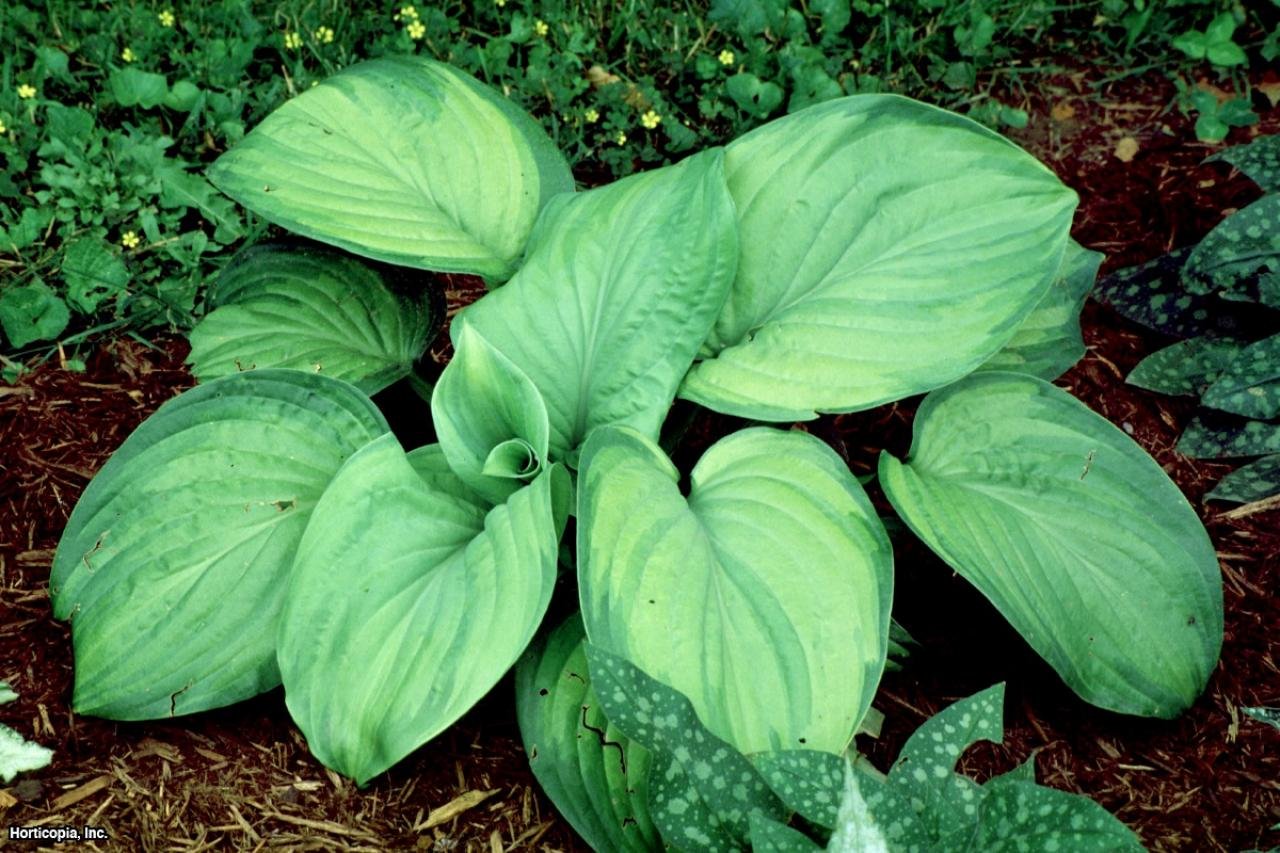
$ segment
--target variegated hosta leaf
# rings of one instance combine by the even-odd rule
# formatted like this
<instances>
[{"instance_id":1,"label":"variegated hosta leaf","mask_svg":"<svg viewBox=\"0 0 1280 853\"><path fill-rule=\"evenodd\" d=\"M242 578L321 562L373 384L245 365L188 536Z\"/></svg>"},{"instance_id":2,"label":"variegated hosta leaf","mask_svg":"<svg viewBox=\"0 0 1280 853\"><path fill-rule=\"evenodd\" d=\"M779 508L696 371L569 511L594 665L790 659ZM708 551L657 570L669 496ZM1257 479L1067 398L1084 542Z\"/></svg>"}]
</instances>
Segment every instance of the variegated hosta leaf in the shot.
<instances>
[{"instance_id":1,"label":"variegated hosta leaf","mask_svg":"<svg viewBox=\"0 0 1280 853\"><path fill-rule=\"evenodd\" d=\"M539 222L524 264L511 282L466 309L458 316L531 380L543 399L550 419L550 458L574 462L580 444L594 427L624 423L655 439L682 379L722 304L733 275L737 249L732 200L724 184L722 150L701 152L675 165L633 176L598 189L556 199ZM447 411L461 422L478 416ZM459 396L447 409L469 405Z\"/></svg>"},{"instance_id":2,"label":"variegated hosta leaf","mask_svg":"<svg viewBox=\"0 0 1280 853\"><path fill-rule=\"evenodd\" d=\"M1033 377L994 373L971 376L926 398L917 415L913 441L906 464L882 453L878 476L889 500L915 533L953 568L976 586L1082 698L1102 707L1131 714L1171 717L1186 709L1203 688L1217 660L1222 638L1222 583L1214 549L1197 515L1160 466L1123 432L1060 389Z\"/></svg>"},{"instance_id":3,"label":"variegated hosta leaf","mask_svg":"<svg viewBox=\"0 0 1280 853\"><path fill-rule=\"evenodd\" d=\"M318 760L363 784L445 729L480 699L517 660L542 620L555 579L558 543L567 507L567 474L555 465L487 514L470 494L445 490L443 478L420 475L392 435L386 435L364 447L344 465L320 500L298 548L279 628L278 655L288 708Z\"/></svg>"},{"instance_id":4,"label":"variegated hosta leaf","mask_svg":"<svg viewBox=\"0 0 1280 853\"><path fill-rule=\"evenodd\" d=\"M576 614L526 651L516 668L516 705L523 744L532 769L545 794L593 850L644 852L661 848L661 842L649 816L647 801L651 754L607 720L592 689L583 642L585 635L580 618Z\"/></svg>"},{"instance_id":5,"label":"variegated hosta leaf","mask_svg":"<svg viewBox=\"0 0 1280 853\"><path fill-rule=\"evenodd\" d=\"M1205 412L1192 419L1183 432L1176 446L1178 452L1193 458L1225 458L1246 457L1273 454L1280 454L1280 421L1261 421L1234 416Z\"/></svg>"},{"instance_id":6,"label":"variegated hosta leaf","mask_svg":"<svg viewBox=\"0 0 1280 853\"><path fill-rule=\"evenodd\" d=\"M1203 294L1219 291L1231 293L1244 300L1257 301L1256 289L1250 290L1251 283L1262 273L1280 273L1280 194L1272 194L1263 197L1228 217L1216 226L1193 250L1183 271L1183 279L1188 291Z\"/></svg>"},{"instance_id":7,"label":"variegated hosta leaf","mask_svg":"<svg viewBox=\"0 0 1280 853\"><path fill-rule=\"evenodd\" d=\"M537 474L548 461L549 421L543 398L528 376L491 344L463 318L458 317L450 330L456 351L440 378L431 399L433 421L444 453L454 471L468 485L492 501L500 502Z\"/></svg>"},{"instance_id":8,"label":"variegated hosta leaf","mask_svg":"<svg viewBox=\"0 0 1280 853\"><path fill-rule=\"evenodd\" d=\"M726 155L726 176L737 208L740 252L736 281L698 362L686 377L680 396L726 413L764 420L810 419L820 412L853 412L938 387L975 369L1007 343L1048 290L1062 258L1076 198L1047 168L1000 136L961 116L897 96L859 95L825 102L765 125L733 142Z\"/></svg>"},{"instance_id":9,"label":"variegated hosta leaf","mask_svg":"<svg viewBox=\"0 0 1280 853\"><path fill-rule=\"evenodd\" d=\"M125 441L86 489L67 524L55 558L50 585L56 618L72 620L76 682L73 706L78 712L117 719L159 718L227 705L279 685L275 649L277 624L296 547L318 500L346 459L388 427L369 399L345 382L292 370L259 370L215 380L188 391L162 406Z\"/></svg>"},{"instance_id":10,"label":"variegated hosta leaf","mask_svg":"<svg viewBox=\"0 0 1280 853\"><path fill-rule=\"evenodd\" d=\"M1086 350L1080 326L1080 314L1088 294L1095 283L1099 267L1104 257L1101 253L1088 250L1069 239L1061 265L1049 290L1020 326L1014 336L1002 349L980 366L979 370L1005 370L1030 374L1051 381L1066 372L1082 358Z\"/></svg>"},{"instance_id":11,"label":"variegated hosta leaf","mask_svg":"<svg viewBox=\"0 0 1280 853\"><path fill-rule=\"evenodd\" d=\"M1280 135L1271 135L1258 138L1247 144L1230 147L1206 159L1206 162L1222 161L1229 164L1242 172L1267 192L1280 191Z\"/></svg>"},{"instance_id":12,"label":"variegated hosta leaf","mask_svg":"<svg viewBox=\"0 0 1280 853\"><path fill-rule=\"evenodd\" d=\"M1268 419L1280 416L1280 333L1239 349L1210 387L1204 392L1201 403L1206 406L1252 418Z\"/></svg>"},{"instance_id":13,"label":"variegated hosta leaf","mask_svg":"<svg viewBox=\"0 0 1280 853\"><path fill-rule=\"evenodd\" d=\"M1244 345L1242 341L1208 335L1183 340L1150 354L1135 366L1126 379L1126 383L1148 390L1171 395L1200 395L1220 374Z\"/></svg>"},{"instance_id":14,"label":"variegated hosta leaf","mask_svg":"<svg viewBox=\"0 0 1280 853\"><path fill-rule=\"evenodd\" d=\"M285 103L211 166L208 178L221 190L277 225L368 257L425 269L476 274L494 282L506 279L514 271L540 209L553 195L574 190L573 178L562 155L536 122L500 94L449 65L415 56L394 56L355 64Z\"/></svg>"},{"instance_id":15,"label":"variegated hosta leaf","mask_svg":"<svg viewBox=\"0 0 1280 853\"><path fill-rule=\"evenodd\" d=\"M192 349L187 361L201 381L256 368L285 367L314 372L349 381L370 395L408 374L438 325L442 312L432 315L430 298L426 292L410 297L397 296L389 287L382 272L367 262L328 247L290 242L259 243L240 252L220 275L214 290L214 307L189 334Z\"/></svg>"},{"instance_id":16,"label":"variegated hosta leaf","mask_svg":"<svg viewBox=\"0 0 1280 853\"><path fill-rule=\"evenodd\" d=\"M588 637L603 649L620 654L688 697L707 728L745 754L784 747L843 752L866 712L884 667L892 584L892 556L888 539L867 497L841 458L809 434L757 428L737 432L708 449L693 471L688 498L681 494L676 470L656 446L631 429L607 428L594 431L584 450L577 519L580 598Z\"/></svg>"},{"instance_id":17,"label":"variegated hosta leaf","mask_svg":"<svg viewBox=\"0 0 1280 853\"><path fill-rule=\"evenodd\" d=\"M1224 476L1206 496L1207 500L1219 500L1246 503L1260 500L1280 493L1280 454L1263 457Z\"/></svg>"}]
</instances>

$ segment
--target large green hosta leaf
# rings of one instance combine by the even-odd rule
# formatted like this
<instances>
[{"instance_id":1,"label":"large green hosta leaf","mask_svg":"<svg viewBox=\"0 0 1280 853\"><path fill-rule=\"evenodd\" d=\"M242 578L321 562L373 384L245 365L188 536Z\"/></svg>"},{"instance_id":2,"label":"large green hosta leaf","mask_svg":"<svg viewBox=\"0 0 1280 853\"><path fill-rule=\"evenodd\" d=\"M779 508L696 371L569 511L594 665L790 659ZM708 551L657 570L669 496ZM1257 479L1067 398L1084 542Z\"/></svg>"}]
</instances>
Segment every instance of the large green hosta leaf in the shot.
<instances>
[{"instance_id":1,"label":"large green hosta leaf","mask_svg":"<svg viewBox=\"0 0 1280 853\"><path fill-rule=\"evenodd\" d=\"M55 617L71 620L75 654L75 710L116 719L147 719L194 712L244 699L280 684L275 653L276 628L293 555L318 499L347 457L388 428L369 399L345 382L292 370L261 370L220 379L193 389L164 404L125 441L87 488L71 516L58 547L50 582Z\"/></svg>"},{"instance_id":2,"label":"large green hosta leaf","mask_svg":"<svg viewBox=\"0 0 1280 853\"><path fill-rule=\"evenodd\" d=\"M573 178L561 154L536 122L496 92L451 66L419 57L399 56L364 62L348 68L281 106L210 168L209 178L218 188L277 225L375 259L427 269L479 274L490 280L506 279L514 269L540 209L553 194L573 190Z\"/></svg>"},{"instance_id":3,"label":"large green hosta leaf","mask_svg":"<svg viewBox=\"0 0 1280 853\"><path fill-rule=\"evenodd\" d=\"M773 122L738 139L727 150L725 172L738 211L740 254L736 281L699 362L685 380L680 396L727 413L768 420L808 419L820 412L855 411L941 386L975 369L1007 343L1048 290L1062 258L1076 198L1047 168L1001 137L962 117L897 96L873 95L835 99Z\"/></svg>"},{"instance_id":4,"label":"large green hosta leaf","mask_svg":"<svg viewBox=\"0 0 1280 853\"><path fill-rule=\"evenodd\" d=\"M693 469L688 499L681 494L676 470L653 444L632 430L609 428L594 432L584 449L577 526L580 592L585 627L591 642L628 660L687 696L710 731L747 753L788 747L843 752L868 707L885 662L893 560L888 538L860 485L833 451L809 435L758 428L741 431L715 444Z\"/></svg>"},{"instance_id":5,"label":"large green hosta leaf","mask_svg":"<svg viewBox=\"0 0 1280 853\"><path fill-rule=\"evenodd\" d=\"M647 805L650 753L606 719L590 683L581 618L576 614L528 650L516 669L516 703L521 734L530 765L543 790L569 822L594 850L625 851L648 851L662 848Z\"/></svg>"},{"instance_id":6,"label":"large green hosta leaf","mask_svg":"<svg viewBox=\"0 0 1280 853\"><path fill-rule=\"evenodd\" d=\"M484 297L458 315L531 380L544 399L550 421L551 458L568 459L592 428L605 424L623 423L655 438L681 380L721 306L731 280L737 248L732 202L724 183L720 149L692 156L677 165L637 175L593 191L555 199L539 222L525 264L508 285ZM488 405L459 398L434 414L464 420L474 417L448 411L455 405Z\"/></svg>"},{"instance_id":7,"label":"large green hosta leaf","mask_svg":"<svg viewBox=\"0 0 1280 853\"><path fill-rule=\"evenodd\" d=\"M887 497L911 528L955 570L976 585L1078 694L1101 707L1132 714L1173 717L1189 706L1205 685L1219 655L1223 625L1221 579L1213 547L1195 512L1157 463L1120 430L1057 387L1032 377L992 373L976 375L929 395L919 409L907 463L882 453L879 472Z\"/></svg>"},{"instance_id":8,"label":"large green hosta leaf","mask_svg":"<svg viewBox=\"0 0 1280 853\"><path fill-rule=\"evenodd\" d=\"M1051 381L1066 372L1084 356L1086 350L1080 325L1080 314L1104 256L1100 253L1087 250L1071 239L1052 286L1006 345L978 368L985 371L998 370L1026 373Z\"/></svg>"},{"instance_id":9,"label":"large green hosta leaf","mask_svg":"<svg viewBox=\"0 0 1280 853\"><path fill-rule=\"evenodd\" d=\"M440 316L433 318L426 293L413 298L400 297L389 288L381 271L357 258L324 246L289 243L259 243L241 252L220 275L214 292L215 306L190 333L192 372L203 381L255 368L284 367L306 370L349 381L370 395L408 374L425 348Z\"/></svg>"},{"instance_id":10,"label":"large green hosta leaf","mask_svg":"<svg viewBox=\"0 0 1280 853\"><path fill-rule=\"evenodd\" d=\"M317 759L364 784L446 728L481 698L515 662L541 622L554 585L558 544L567 509L567 474L556 465L488 513L456 480L452 486L428 457L417 466L388 434L362 448L339 472L319 503L298 549L280 622L278 656L289 709Z\"/></svg>"}]
</instances>

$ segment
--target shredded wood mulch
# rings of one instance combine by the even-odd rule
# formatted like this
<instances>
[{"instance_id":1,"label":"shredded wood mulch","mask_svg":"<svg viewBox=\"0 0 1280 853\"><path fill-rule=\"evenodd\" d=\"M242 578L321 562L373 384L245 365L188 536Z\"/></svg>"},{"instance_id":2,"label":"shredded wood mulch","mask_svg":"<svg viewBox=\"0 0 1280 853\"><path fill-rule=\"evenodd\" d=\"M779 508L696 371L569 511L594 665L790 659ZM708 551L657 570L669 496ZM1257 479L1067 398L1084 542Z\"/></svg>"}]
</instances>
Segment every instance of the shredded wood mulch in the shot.
<instances>
[{"instance_id":1,"label":"shredded wood mulch","mask_svg":"<svg viewBox=\"0 0 1280 853\"><path fill-rule=\"evenodd\" d=\"M51 618L46 586L52 556L67 516L87 481L139 422L194 381L182 365L186 344L167 339L155 350L124 340L97 350L83 374L45 366L0 391L0 676L10 681L21 698L0 708L0 721L57 751L52 766L0 789L0 825L99 826L110 836L90 849L184 851L236 849L493 851L585 849L536 788L519 742L509 680L448 732L362 791L316 763L289 719L279 690L228 709L173 720L123 724L74 715L69 708L73 669L69 629ZM1155 850L1235 851L1280 844L1270 827L1280 821L1280 733L1240 713L1243 706L1280 705L1280 506L1275 501L1240 507L1203 503L1203 496L1231 465L1195 462L1172 450L1193 406L1130 388L1122 380L1141 357L1166 343L1091 302L1084 315L1089 354L1061 383L1131 434L1166 467L1204 518L1215 543L1225 579L1226 626L1222 660L1202 698L1176 721L1139 720L1099 711L1077 700L973 589L919 546L899 549L895 614L921 643L901 672L888 674L875 705L887 715L880 739L858 741L876 764L886 769L910 732L944 705L1001 680L1008 683L1004 744L981 744L965 754L961 767L981 780L1034 756L1042 782L1091 796L1130 825ZM1185 118L1161 112L1173 92L1163 81L1126 82L1094 93L1080 74L1062 77L1027 105L1034 119L1021 139L1082 195L1076 238L1109 254L1107 270L1194 242L1226 214L1256 197L1257 190L1223 166L1199 164L1213 149L1195 142ZM869 469L882 446L901 454L909 442L910 404L824 419L807 427L842 451L859 474ZM452 311L483 293L474 282L452 276L445 281ZM1264 114L1263 132L1280 131L1280 117L1274 108ZM439 365L449 354L443 338L430 356Z\"/></svg>"}]
</instances>

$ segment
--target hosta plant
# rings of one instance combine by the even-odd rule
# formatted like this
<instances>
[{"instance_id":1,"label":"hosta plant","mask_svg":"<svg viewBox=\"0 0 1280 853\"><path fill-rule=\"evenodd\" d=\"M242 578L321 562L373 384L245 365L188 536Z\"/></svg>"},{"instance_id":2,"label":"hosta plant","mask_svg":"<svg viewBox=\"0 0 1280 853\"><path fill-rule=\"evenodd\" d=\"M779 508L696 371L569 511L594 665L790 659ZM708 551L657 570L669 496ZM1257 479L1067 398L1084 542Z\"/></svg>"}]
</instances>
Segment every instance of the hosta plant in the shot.
<instances>
[{"instance_id":1,"label":"hosta plant","mask_svg":"<svg viewBox=\"0 0 1280 853\"><path fill-rule=\"evenodd\" d=\"M1258 184L1267 194L1224 219L1198 244L1109 276L1100 284L1101 295L1124 316L1156 330L1183 339L1148 356L1127 376L1129 384L1166 394L1198 397L1203 410L1184 430L1176 449L1191 457L1254 459L1221 479L1207 498L1244 503L1280 494L1280 136L1268 136L1224 151L1208 159L1229 163Z\"/></svg>"},{"instance_id":2,"label":"hosta plant","mask_svg":"<svg viewBox=\"0 0 1280 853\"><path fill-rule=\"evenodd\" d=\"M259 249L231 270L234 310L195 335L196 372L216 377L162 406L118 451L87 489L68 523L50 579L56 615L73 623L77 710L124 720L178 715L226 704L282 684L288 708L319 759L363 784L455 721L511 667L537 633L560 574L576 594L589 641L687 697L687 713L738 754L843 753L868 711L889 652L893 570L890 539L865 489L836 451L792 423L926 394L906 459L882 456L880 485L907 526L986 596L1085 700L1123 713L1173 717L1194 701L1217 661L1222 629L1220 578L1212 547L1195 513L1156 463L1123 433L1049 382L1082 355L1077 313L1098 261L1067 238L1076 196L1024 151L968 120L897 96L856 96L815 105L676 164L579 193L547 138L497 94L439 63L398 58L357 65L288 102L212 167L213 182L267 219L378 262L481 275L493 289L451 322L454 355L431 392L430 417L438 442L406 451L366 392L403 373L423 341L422 301L389 298L375 268L327 251L289 262L288 248ZM676 397L754 422L715 441L688 473L677 468L657 440ZM323 358L263 346L262 328L274 315L291 340L315 339ZM651 827L636 818L635 845L655 844Z\"/></svg>"}]
</instances>

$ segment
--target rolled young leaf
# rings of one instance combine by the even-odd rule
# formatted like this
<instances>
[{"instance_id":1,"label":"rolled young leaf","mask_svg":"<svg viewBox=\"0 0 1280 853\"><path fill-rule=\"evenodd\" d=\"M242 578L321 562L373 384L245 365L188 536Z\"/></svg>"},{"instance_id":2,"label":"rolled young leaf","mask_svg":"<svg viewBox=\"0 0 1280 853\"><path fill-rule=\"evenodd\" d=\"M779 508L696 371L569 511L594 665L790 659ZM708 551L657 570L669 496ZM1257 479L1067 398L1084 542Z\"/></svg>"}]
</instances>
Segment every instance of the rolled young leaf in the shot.
<instances>
[{"instance_id":1,"label":"rolled young leaf","mask_svg":"<svg viewBox=\"0 0 1280 853\"><path fill-rule=\"evenodd\" d=\"M882 453L878 473L887 497L912 530L949 565L975 585L1082 698L1106 709L1146 716L1173 717L1188 707L1201 692L1219 656L1223 627L1221 578L1213 546L1193 508L1156 462L1120 430L1062 390L1030 376L992 373L976 375L929 395L919 409L907 462Z\"/></svg>"},{"instance_id":2,"label":"rolled young leaf","mask_svg":"<svg viewBox=\"0 0 1280 853\"><path fill-rule=\"evenodd\" d=\"M488 513L468 493L454 494L428 458L415 466L390 434L364 446L338 473L318 504L297 551L278 634L278 656L288 707L318 760L363 784L445 729L481 698L515 662L541 622L554 585L558 544L567 510L567 474L556 465Z\"/></svg>"},{"instance_id":3,"label":"rolled young leaf","mask_svg":"<svg viewBox=\"0 0 1280 853\"><path fill-rule=\"evenodd\" d=\"M623 423L655 438L681 380L720 308L732 277L737 250L732 201L723 181L722 150L711 150L691 157L676 165L637 175L599 189L554 200L540 221L523 267L508 285L466 308L459 316L531 380L545 402L550 422L550 458L573 461L573 453L593 427ZM468 402L460 397L432 410L461 422L480 417L449 411Z\"/></svg>"},{"instance_id":4,"label":"rolled young leaf","mask_svg":"<svg viewBox=\"0 0 1280 853\"><path fill-rule=\"evenodd\" d=\"M653 443L630 429L602 428L591 435L583 452L577 523L580 595L585 626L592 643L627 659L688 697L707 729L745 753L794 747L842 753L868 708L884 667L892 584L892 555L887 536L862 488L833 450L807 434L758 428L737 432L708 449L693 471L688 499L681 494L676 471Z\"/></svg>"},{"instance_id":5,"label":"rolled young leaf","mask_svg":"<svg viewBox=\"0 0 1280 853\"><path fill-rule=\"evenodd\" d=\"M391 291L381 271L359 259L322 245L282 242L257 243L239 253L219 277L214 289L215 307L191 330L188 362L201 382L254 368L285 367L316 372L349 381L370 395L408 374L427 345L443 312L431 313L431 302L426 293L408 299Z\"/></svg>"},{"instance_id":6,"label":"rolled young leaf","mask_svg":"<svg viewBox=\"0 0 1280 853\"><path fill-rule=\"evenodd\" d=\"M502 502L548 463L549 423L545 401L531 379L460 316L450 329L456 352L442 373L431 399L432 418L445 456L453 470L469 486L493 502Z\"/></svg>"},{"instance_id":7,"label":"rolled young leaf","mask_svg":"<svg viewBox=\"0 0 1280 853\"><path fill-rule=\"evenodd\" d=\"M860 95L825 102L760 127L735 141L727 150L724 170L737 208L740 253L735 284L698 363L686 379L679 395L724 413L765 420L811 419L819 412L851 412L939 387L973 370L1004 346L1048 290L1062 259L1076 198L1047 168L1003 138L960 116L895 95Z\"/></svg>"},{"instance_id":8,"label":"rolled young leaf","mask_svg":"<svg viewBox=\"0 0 1280 853\"><path fill-rule=\"evenodd\" d=\"M1022 323L1013 337L1003 348L980 366L979 371L1002 370L1024 373L1052 381L1074 366L1086 352L1080 325L1080 314L1088 294L1094 283L1104 255L1086 249L1073 240L1069 240L1061 265L1048 292Z\"/></svg>"},{"instance_id":9,"label":"rolled young leaf","mask_svg":"<svg viewBox=\"0 0 1280 853\"><path fill-rule=\"evenodd\" d=\"M378 260L425 269L476 274L492 281L505 280L514 270L540 209L554 194L573 191L574 183L566 162L539 125L503 96L449 65L414 56L396 56L355 64L285 103L211 166L208 177L219 189L272 222L289 230Z\"/></svg>"},{"instance_id":10,"label":"rolled young leaf","mask_svg":"<svg viewBox=\"0 0 1280 853\"><path fill-rule=\"evenodd\" d=\"M115 719L152 719L228 705L279 685L275 653L276 627L295 550L318 499L345 460L388 427L369 399L345 382L292 370L261 370L220 379L187 391L159 408L120 447L86 489L67 523L55 558L49 586L57 619L71 619L75 656L75 711Z\"/></svg>"},{"instance_id":11,"label":"rolled young leaf","mask_svg":"<svg viewBox=\"0 0 1280 853\"><path fill-rule=\"evenodd\" d=\"M647 802L650 752L627 737L606 719L591 686L583 640L585 636L580 616L574 615L527 651L516 668L516 705L522 740L534 775L552 803L594 850L647 852L662 847L649 815Z\"/></svg>"}]
</instances>

